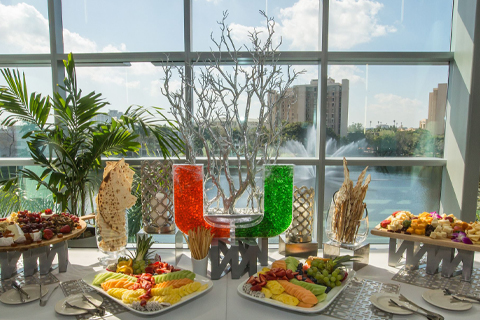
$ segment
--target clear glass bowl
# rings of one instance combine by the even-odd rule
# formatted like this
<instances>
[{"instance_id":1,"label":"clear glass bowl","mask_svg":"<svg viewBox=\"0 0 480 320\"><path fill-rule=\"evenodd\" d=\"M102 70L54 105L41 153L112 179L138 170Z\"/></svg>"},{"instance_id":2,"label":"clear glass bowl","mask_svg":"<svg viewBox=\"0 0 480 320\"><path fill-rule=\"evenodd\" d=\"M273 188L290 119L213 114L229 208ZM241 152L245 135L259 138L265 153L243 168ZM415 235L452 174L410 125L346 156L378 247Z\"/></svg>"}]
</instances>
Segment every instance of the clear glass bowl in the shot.
<instances>
[{"instance_id":1,"label":"clear glass bowl","mask_svg":"<svg viewBox=\"0 0 480 320\"><path fill-rule=\"evenodd\" d=\"M124 216L117 220L114 227L119 229L117 230L112 228L109 224L105 222L100 214L96 213L95 226L96 238L98 249L105 255L98 260L104 265L117 261L120 256L125 255L125 250L127 245L128 235L128 221L125 209Z\"/></svg>"},{"instance_id":2,"label":"clear glass bowl","mask_svg":"<svg viewBox=\"0 0 480 320\"><path fill-rule=\"evenodd\" d=\"M328 238L330 240L335 244L348 248L359 246L361 244L366 240L369 230L368 211L365 204L361 219L355 220L351 220L341 221L335 217L335 199L337 192L335 192L331 202L329 210L326 219L325 231ZM343 227L338 227L343 223Z\"/></svg>"}]
</instances>

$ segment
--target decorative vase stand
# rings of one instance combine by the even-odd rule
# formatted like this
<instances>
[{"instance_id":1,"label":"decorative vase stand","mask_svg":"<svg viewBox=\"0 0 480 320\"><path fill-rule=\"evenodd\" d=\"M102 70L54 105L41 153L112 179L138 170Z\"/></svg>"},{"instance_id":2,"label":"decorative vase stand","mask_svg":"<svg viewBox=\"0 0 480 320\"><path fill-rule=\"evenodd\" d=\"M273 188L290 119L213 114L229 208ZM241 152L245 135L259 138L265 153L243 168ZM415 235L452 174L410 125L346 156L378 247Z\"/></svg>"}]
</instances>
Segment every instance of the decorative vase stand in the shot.
<instances>
[{"instance_id":1,"label":"decorative vase stand","mask_svg":"<svg viewBox=\"0 0 480 320\"><path fill-rule=\"evenodd\" d=\"M455 276L461 273L463 281L471 281L474 259L474 255L475 251L480 251L480 245L470 245L454 242L449 239L432 239L426 236L414 235L407 235L399 233L393 233L382 230L376 228L371 231L372 234L391 238L389 239L389 251L388 264L393 267L397 267L405 253L405 268L409 270L415 270L419 268L421 259L426 255L426 273L432 275L438 272L441 263L441 275L444 277L450 277ZM458 270L456 269L462 262L462 268Z\"/></svg>"},{"instance_id":2,"label":"decorative vase stand","mask_svg":"<svg viewBox=\"0 0 480 320\"><path fill-rule=\"evenodd\" d=\"M51 271L53 261L56 255L58 256L58 266L59 272L66 272L68 263L68 245L67 240L77 237L86 230L86 223L82 220L80 220L81 229L77 229L66 235L62 238L55 237L49 240L44 240L39 243L34 243L27 245L19 245L15 247L0 247L0 258L1 280L9 279L17 273L17 263L21 256L23 256L23 272L25 277L32 276L38 269L41 275L47 274Z\"/></svg>"},{"instance_id":3,"label":"decorative vase stand","mask_svg":"<svg viewBox=\"0 0 480 320\"><path fill-rule=\"evenodd\" d=\"M331 241L330 241L323 244L323 258L335 258L340 256L340 249L344 249L352 251L351 255L356 256L356 260L353 261L353 270L357 271L364 267L368 265L369 263L370 243L363 244L359 244L355 246L345 245L341 244Z\"/></svg>"},{"instance_id":4,"label":"decorative vase stand","mask_svg":"<svg viewBox=\"0 0 480 320\"><path fill-rule=\"evenodd\" d=\"M209 256L211 261L211 279L215 280L219 279L230 271L232 279L238 279L248 272L250 276L254 275L257 271L257 259L263 267L268 265L268 238L259 238L257 243L256 239L252 239L246 238L241 240L237 239L230 241L227 239L220 239L214 238L209 252Z\"/></svg>"},{"instance_id":5,"label":"decorative vase stand","mask_svg":"<svg viewBox=\"0 0 480 320\"><path fill-rule=\"evenodd\" d=\"M303 258L307 258L310 256L316 256L318 252L318 243L313 241L307 242L289 242L285 234L281 234L279 237L279 253L285 256L291 256Z\"/></svg>"}]
</instances>

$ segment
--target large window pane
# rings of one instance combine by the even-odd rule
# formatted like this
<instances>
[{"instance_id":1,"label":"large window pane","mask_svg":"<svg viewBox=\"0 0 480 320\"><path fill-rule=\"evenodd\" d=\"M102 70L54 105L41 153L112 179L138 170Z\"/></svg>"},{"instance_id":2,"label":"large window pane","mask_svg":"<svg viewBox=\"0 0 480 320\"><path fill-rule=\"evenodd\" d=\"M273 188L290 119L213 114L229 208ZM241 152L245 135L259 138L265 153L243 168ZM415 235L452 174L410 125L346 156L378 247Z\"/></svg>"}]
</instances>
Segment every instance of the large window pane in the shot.
<instances>
[{"instance_id":1,"label":"large window pane","mask_svg":"<svg viewBox=\"0 0 480 320\"><path fill-rule=\"evenodd\" d=\"M22 137L25 134L30 130L33 129L32 125L24 122L17 122L14 126L8 127L0 127L0 157L30 157L26 142ZM20 75L24 74L26 80L28 93L31 94L33 92L41 93L44 97L48 95L52 96L52 81L51 68L47 67L31 67L27 68L19 68ZM4 86L7 84L3 76L0 75L0 86ZM49 121L53 122L53 116L50 116Z\"/></svg>"},{"instance_id":2,"label":"large window pane","mask_svg":"<svg viewBox=\"0 0 480 320\"><path fill-rule=\"evenodd\" d=\"M88 1L62 1L65 52L121 52L156 51L180 51L184 49L183 24L183 0L166 1L146 0L142 1L120 0L106 0Z\"/></svg>"},{"instance_id":3,"label":"large window pane","mask_svg":"<svg viewBox=\"0 0 480 320\"><path fill-rule=\"evenodd\" d=\"M274 17L276 22L275 31L275 39L278 44L281 37L283 43L279 50L288 51L302 51L306 50L310 51L319 50L320 46L319 25L320 16L319 1L315 0L296 0L269 1L241 0L221 1L199 0L193 2L193 51L204 51L217 50L210 38L211 33L216 40L220 33L217 21L221 21L224 11L228 11L229 16L226 22L228 27L232 29L232 39L237 47L249 43L248 32L255 28L265 34L267 33L265 19L257 11L262 10L270 17Z\"/></svg>"},{"instance_id":4,"label":"large window pane","mask_svg":"<svg viewBox=\"0 0 480 320\"><path fill-rule=\"evenodd\" d=\"M378 224L392 213L401 210L408 210L414 214L418 214L425 211L439 211L442 171L442 167L370 167L367 172L372 177L365 199L368 211L370 229L374 228ZM325 215L331 203L333 195L341 186L344 180L343 167L339 166L326 166L326 172L324 202L324 209ZM349 166L351 180L356 181L360 173L365 167ZM371 243L386 243L386 238L369 235L367 241Z\"/></svg>"},{"instance_id":5,"label":"large window pane","mask_svg":"<svg viewBox=\"0 0 480 320\"><path fill-rule=\"evenodd\" d=\"M366 0L362 1L344 0L330 0L329 27L329 50L336 51L449 51L452 19L453 0L427 0L423 1L409 0Z\"/></svg>"},{"instance_id":6,"label":"large window pane","mask_svg":"<svg viewBox=\"0 0 480 320\"><path fill-rule=\"evenodd\" d=\"M443 157L446 100L448 76L448 66L381 66L329 65L329 72L326 122L327 126L327 134L326 153L328 157L352 156Z\"/></svg>"},{"instance_id":7,"label":"large window pane","mask_svg":"<svg viewBox=\"0 0 480 320\"><path fill-rule=\"evenodd\" d=\"M78 85L82 90L84 94L94 91L97 93L101 93L103 98L109 103L102 111L109 115L99 117L96 121L110 121L111 117L119 118L131 105L138 105L146 108L155 107L162 107L165 115L170 107L168 102L161 92L162 79L164 75L163 69L150 63L131 63L123 66L109 67L77 67L77 71ZM158 152L157 148L158 144L153 136L145 137L140 136L138 141L143 145L138 155L131 155L132 157L161 156ZM177 82L171 85L177 85Z\"/></svg>"},{"instance_id":8,"label":"large window pane","mask_svg":"<svg viewBox=\"0 0 480 320\"><path fill-rule=\"evenodd\" d=\"M31 0L23 1L7 1L0 2L0 54L22 54L45 53L50 53L50 48L48 14L47 1L35 1Z\"/></svg>"}]
</instances>

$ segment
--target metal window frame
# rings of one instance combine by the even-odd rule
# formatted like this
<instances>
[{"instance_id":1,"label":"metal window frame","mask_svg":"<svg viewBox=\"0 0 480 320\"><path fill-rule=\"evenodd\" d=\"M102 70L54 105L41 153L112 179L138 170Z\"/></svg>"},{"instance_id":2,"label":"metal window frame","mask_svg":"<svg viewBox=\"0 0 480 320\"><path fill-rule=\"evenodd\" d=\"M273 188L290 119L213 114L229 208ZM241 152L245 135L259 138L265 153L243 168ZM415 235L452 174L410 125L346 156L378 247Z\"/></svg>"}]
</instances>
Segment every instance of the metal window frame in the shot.
<instances>
[{"instance_id":1,"label":"metal window frame","mask_svg":"<svg viewBox=\"0 0 480 320\"><path fill-rule=\"evenodd\" d=\"M316 155L311 158L285 158L279 159L278 163L291 163L297 165L316 165L317 179L317 199L318 217L316 226L318 244L322 243L325 172L325 167L342 165L342 158L327 158L325 153L326 135L327 124L324 120L327 113L327 72L329 64L353 65L358 64L381 65L450 65L454 60L454 52L346 52L328 51L328 36L329 0L319 0L319 30L321 51L284 51L280 53L279 64L306 65L318 65L320 80L317 101L320 101L317 111L317 148ZM157 66L163 64L168 56L169 62L188 67L191 61L208 57L217 56L218 53L192 51L192 0L183 0L184 6L184 52L132 52L110 53L81 53L75 54L76 64L80 66L104 66L125 65L125 62L149 62ZM65 76L63 61L68 55L64 52L63 37L62 8L62 0L47 0L51 54L6 54L0 55L0 67L25 67L50 66L52 70L52 86L53 92L60 92L56 84L61 82ZM361 158L349 158L349 164L353 166L446 166L447 158L385 158L363 157ZM35 165L31 158L0 158L0 166L28 166ZM145 159L151 160L155 158L130 158L126 161L133 165L138 165ZM224 54L222 63L229 65L228 55ZM249 56L245 51L245 62L249 63ZM198 158L200 164L206 159ZM189 107L193 108L192 100ZM179 158L178 162L185 161Z\"/></svg>"}]
</instances>

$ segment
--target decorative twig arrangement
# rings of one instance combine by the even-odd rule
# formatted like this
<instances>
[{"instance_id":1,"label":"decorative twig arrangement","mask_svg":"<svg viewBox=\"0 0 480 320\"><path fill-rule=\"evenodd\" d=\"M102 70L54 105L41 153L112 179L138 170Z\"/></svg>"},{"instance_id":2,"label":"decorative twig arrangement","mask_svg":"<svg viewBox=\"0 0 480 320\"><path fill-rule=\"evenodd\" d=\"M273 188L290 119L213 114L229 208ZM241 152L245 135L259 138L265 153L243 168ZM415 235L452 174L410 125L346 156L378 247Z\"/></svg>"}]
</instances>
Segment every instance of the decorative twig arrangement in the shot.
<instances>
[{"instance_id":1,"label":"decorative twig arrangement","mask_svg":"<svg viewBox=\"0 0 480 320\"><path fill-rule=\"evenodd\" d=\"M354 187L349 175L346 158L343 159L344 173L344 181L341 188L337 193L334 199L335 209L332 221L332 229L335 235L335 240L344 243L353 243L359 228L361 219L366 206L363 201L364 201L369 184L372 176L368 175L363 185L362 185L368 166L362 171L358 178L356 185Z\"/></svg>"},{"instance_id":2,"label":"decorative twig arrangement","mask_svg":"<svg viewBox=\"0 0 480 320\"><path fill-rule=\"evenodd\" d=\"M250 45L238 46L232 38L231 30L226 21L228 15L226 11L220 23L221 37L217 40L211 37L214 47L208 57L199 58L185 68L172 66L168 61L163 67L165 75L162 91L171 105L171 111L179 125L179 129L187 148L187 162L195 163L197 152L202 151L207 160L205 176L205 197L209 189L216 189L216 196L211 199L205 199L205 206L210 213L234 214L235 203L247 191L248 198L245 212L255 212L261 205L263 194L261 188L256 185L255 179L263 163L275 162L280 147L283 124L278 111L294 102L288 89L302 71L298 72L289 67L283 68L278 64L280 40L278 44L274 44L274 33L275 21L261 11L266 20L267 33L255 29L249 33ZM173 71L178 74L182 83L179 90L174 89ZM233 65L221 64L225 57L231 60ZM192 96L196 97L194 111L191 107ZM258 119L258 122L248 122L252 118ZM227 182L227 186L220 184L221 180ZM234 158L234 163L229 163L229 159ZM258 113L251 110L258 107Z\"/></svg>"},{"instance_id":3,"label":"decorative twig arrangement","mask_svg":"<svg viewBox=\"0 0 480 320\"><path fill-rule=\"evenodd\" d=\"M201 260L208 256L209 250L212 240L214 236L210 229L207 229L202 226L197 227L188 231L188 238L182 233L190 249L192 258L197 260Z\"/></svg>"}]
</instances>

